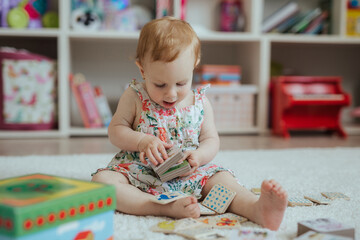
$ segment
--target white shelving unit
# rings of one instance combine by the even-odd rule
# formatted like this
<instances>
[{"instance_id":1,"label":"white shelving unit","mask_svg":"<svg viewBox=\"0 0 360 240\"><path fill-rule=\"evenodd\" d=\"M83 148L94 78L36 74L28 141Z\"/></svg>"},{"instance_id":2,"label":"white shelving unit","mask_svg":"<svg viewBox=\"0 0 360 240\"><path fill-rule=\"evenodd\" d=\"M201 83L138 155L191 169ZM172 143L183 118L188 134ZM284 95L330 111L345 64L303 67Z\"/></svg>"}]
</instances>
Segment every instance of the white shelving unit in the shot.
<instances>
[{"instance_id":1,"label":"white shelving unit","mask_svg":"<svg viewBox=\"0 0 360 240\"><path fill-rule=\"evenodd\" d=\"M346 0L333 0L332 9L332 35L320 36L261 34L261 24L263 19L284 4L288 0L244 0L246 19L246 27L245 32L226 33L217 31L216 17L220 0L190 0L187 7L187 20L197 31L203 47L202 64L237 64L242 66L243 72L243 84L252 84L258 89L255 95L255 122L254 127L243 129L219 129L220 133L260 134L268 132L269 99L268 94L268 89L271 61L275 61L301 75L338 75L343 76L343 88L353 96L353 105L360 105L360 70L358 66L360 49L360 38L350 38L345 35L346 23ZM34 52L48 56L58 61L58 129L49 131L8 131L0 130L0 138L51 138L75 136L104 136L108 133L106 129L86 129L82 127L81 119L71 93L68 82L68 77L70 73L82 72L93 85L101 85L114 111L118 100L126 85L133 78L141 79L134 62L134 58L139 32L118 32L112 31L90 32L75 32L70 27L70 0L51 0L51 7L59 12L60 18L60 29L22 30L0 29L0 46L8 46L27 49ZM350 108L343 112L343 123L348 134L360 134L360 124L354 124L348 116ZM303 10L315 8L319 1L303 0L298 2Z\"/></svg>"}]
</instances>

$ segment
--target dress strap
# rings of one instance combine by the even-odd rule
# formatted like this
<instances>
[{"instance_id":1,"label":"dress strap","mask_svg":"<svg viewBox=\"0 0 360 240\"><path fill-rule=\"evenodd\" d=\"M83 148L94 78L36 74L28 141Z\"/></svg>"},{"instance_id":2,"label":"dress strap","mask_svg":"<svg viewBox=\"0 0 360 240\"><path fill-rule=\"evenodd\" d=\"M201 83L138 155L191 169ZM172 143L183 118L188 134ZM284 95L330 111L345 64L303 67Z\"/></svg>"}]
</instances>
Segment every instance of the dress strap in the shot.
<instances>
[{"instance_id":1,"label":"dress strap","mask_svg":"<svg viewBox=\"0 0 360 240\"><path fill-rule=\"evenodd\" d=\"M210 88L210 84L206 84L208 85L205 85L198 87L197 88L193 90L195 95L195 105L202 104L203 104L203 99L205 95L206 90Z\"/></svg>"},{"instance_id":2,"label":"dress strap","mask_svg":"<svg viewBox=\"0 0 360 240\"><path fill-rule=\"evenodd\" d=\"M142 103L147 102L151 102L150 99L150 98L145 89L144 89L142 84L137 82L136 79L133 79L129 86L134 89L135 93L136 92L140 99Z\"/></svg>"}]
</instances>

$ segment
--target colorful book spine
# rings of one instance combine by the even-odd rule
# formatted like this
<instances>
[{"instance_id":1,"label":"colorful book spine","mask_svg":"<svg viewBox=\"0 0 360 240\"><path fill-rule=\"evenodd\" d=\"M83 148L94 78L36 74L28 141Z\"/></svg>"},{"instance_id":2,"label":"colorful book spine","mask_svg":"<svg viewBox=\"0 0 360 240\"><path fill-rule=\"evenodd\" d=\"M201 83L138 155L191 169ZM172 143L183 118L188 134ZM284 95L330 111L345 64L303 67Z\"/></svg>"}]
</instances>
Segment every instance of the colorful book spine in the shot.
<instances>
[{"instance_id":1,"label":"colorful book spine","mask_svg":"<svg viewBox=\"0 0 360 240\"><path fill-rule=\"evenodd\" d=\"M85 77L81 74L76 74L74 77L70 78L71 86L74 95L84 124L85 128L98 128L102 127L102 121L95 102L95 98L93 90L91 84L85 80Z\"/></svg>"},{"instance_id":2,"label":"colorful book spine","mask_svg":"<svg viewBox=\"0 0 360 240\"><path fill-rule=\"evenodd\" d=\"M109 106L106 96L104 95L102 90L100 86L96 86L94 87L95 95L95 100L97 107L98 110L102 120L103 125L107 127L108 127L111 121L112 117L112 113Z\"/></svg>"},{"instance_id":3,"label":"colorful book spine","mask_svg":"<svg viewBox=\"0 0 360 240\"><path fill-rule=\"evenodd\" d=\"M293 1L291 1L287 3L282 7L263 21L262 30L262 32L268 32L270 31L279 25L298 12L300 9L297 3Z\"/></svg>"},{"instance_id":4,"label":"colorful book spine","mask_svg":"<svg viewBox=\"0 0 360 240\"><path fill-rule=\"evenodd\" d=\"M321 15L322 12L320 8L316 8L316 9L311 10L305 15L303 19L298 22L298 23L291 28L290 32L295 33L303 33L309 24L316 18Z\"/></svg>"}]
</instances>

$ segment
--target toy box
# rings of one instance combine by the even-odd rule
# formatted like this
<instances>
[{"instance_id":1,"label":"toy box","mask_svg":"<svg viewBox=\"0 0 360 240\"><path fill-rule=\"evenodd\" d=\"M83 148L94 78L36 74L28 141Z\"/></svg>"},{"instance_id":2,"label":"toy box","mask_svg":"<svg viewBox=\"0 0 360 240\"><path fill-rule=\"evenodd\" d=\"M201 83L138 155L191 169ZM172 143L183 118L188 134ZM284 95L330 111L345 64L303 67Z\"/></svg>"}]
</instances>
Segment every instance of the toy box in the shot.
<instances>
[{"instance_id":1,"label":"toy box","mask_svg":"<svg viewBox=\"0 0 360 240\"><path fill-rule=\"evenodd\" d=\"M0 48L0 129L15 130L42 130L55 128L56 123L55 119L56 107L56 77L55 62L48 58L22 50L18 50L11 48Z\"/></svg>"},{"instance_id":2,"label":"toy box","mask_svg":"<svg viewBox=\"0 0 360 240\"><path fill-rule=\"evenodd\" d=\"M254 120L255 122L254 111L255 99L256 87L251 85L240 85L242 86L223 87L217 86L213 86L207 90L206 95L211 103L213 108L215 121L217 129L225 130L234 129L249 128L254 127Z\"/></svg>"},{"instance_id":3,"label":"toy box","mask_svg":"<svg viewBox=\"0 0 360 240\"><path fill-rule=\"evenodd\" d=\"M109 185L41 174L34 174L1 180L0 181L0 239L19 239L23 240L38 239L107 239L112 239L113 231L113 214L116 202L114 186ZM91 236L94 238L84 238L84 236Z\"/></svg>"}]
</instances>

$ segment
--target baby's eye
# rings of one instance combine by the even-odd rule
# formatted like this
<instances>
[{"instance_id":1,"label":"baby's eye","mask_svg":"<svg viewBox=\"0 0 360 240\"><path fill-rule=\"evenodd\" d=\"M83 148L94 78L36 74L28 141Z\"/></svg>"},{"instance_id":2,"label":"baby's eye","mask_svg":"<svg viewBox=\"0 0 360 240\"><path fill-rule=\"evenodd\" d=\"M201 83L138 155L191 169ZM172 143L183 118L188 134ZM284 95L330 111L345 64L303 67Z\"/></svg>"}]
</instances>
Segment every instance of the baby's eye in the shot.
<instances>
[{"instance_id":1,"label":"baby's eye","mask_svg":"<svg viewBox=\"0 0 360 240\"><path fill-rule=\"evenodd\" d=\"M183 86L187 84L183 83L178 83L175 85L179 86Z\"/></svg>"},{"instance_id":2,"label":"baby's eye","mask_svg":"<svg viewBox=\"0 0 360 240\"><path fill-rule=\"evenodd\" d=\"M162 88L166 85L164 84L155 84L155 86L159 88Z\"/></svg>"}]
</instances>

